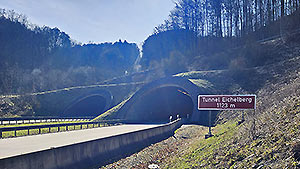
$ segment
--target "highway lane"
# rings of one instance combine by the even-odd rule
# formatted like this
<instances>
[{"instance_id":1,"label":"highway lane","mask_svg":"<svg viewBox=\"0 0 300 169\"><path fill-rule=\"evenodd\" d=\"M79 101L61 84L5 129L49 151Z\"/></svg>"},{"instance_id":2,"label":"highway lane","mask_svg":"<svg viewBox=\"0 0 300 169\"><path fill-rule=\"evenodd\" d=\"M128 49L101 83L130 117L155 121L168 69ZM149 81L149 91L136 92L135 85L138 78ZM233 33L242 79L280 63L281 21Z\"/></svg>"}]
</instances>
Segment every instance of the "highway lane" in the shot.
<instances>
[{"instance_id":1,"label":"highway lane","mask_svg":"<svg viewBox=\"0 0 300 169\"><path fill-rule=\"evenodd\" d=\"M161 125L119 125L121 126L116 126L97 128L88 129L71 131L65 132L53 133L38 135L29 136L13 138L4 139L0 139L0 159L17 156L18 155L41 151L64 146L85 142L98 139L131 132L136 131L142 130L159 126Z\"/></svg>"}]
</instances>

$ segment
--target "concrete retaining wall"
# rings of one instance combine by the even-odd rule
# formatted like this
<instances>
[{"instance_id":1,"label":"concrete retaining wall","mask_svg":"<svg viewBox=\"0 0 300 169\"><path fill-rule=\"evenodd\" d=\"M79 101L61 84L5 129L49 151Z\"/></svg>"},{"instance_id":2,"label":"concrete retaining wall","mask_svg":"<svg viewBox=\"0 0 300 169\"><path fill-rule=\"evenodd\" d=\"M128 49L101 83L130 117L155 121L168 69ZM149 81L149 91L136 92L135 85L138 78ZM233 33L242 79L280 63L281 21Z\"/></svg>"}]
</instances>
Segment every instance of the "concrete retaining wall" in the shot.
<instances>
[{"instance_id":1,"label":"concrete retaining wall","mask_svg":"<svg viewBox=\"0 0 300 169\"><path fill-rule=\"evenodd\" d=\"M179 128L182 124L182 120L178 120L171 123L153 128L133 132L86 142L52 149L9 158L0 160L0 169L47 169L84 168L91 168L89 167L104 165L110 161L119 159L127 154L133 153L153 143L160 141L173 135L175 130Z\"/></svg>"}]
</instances>

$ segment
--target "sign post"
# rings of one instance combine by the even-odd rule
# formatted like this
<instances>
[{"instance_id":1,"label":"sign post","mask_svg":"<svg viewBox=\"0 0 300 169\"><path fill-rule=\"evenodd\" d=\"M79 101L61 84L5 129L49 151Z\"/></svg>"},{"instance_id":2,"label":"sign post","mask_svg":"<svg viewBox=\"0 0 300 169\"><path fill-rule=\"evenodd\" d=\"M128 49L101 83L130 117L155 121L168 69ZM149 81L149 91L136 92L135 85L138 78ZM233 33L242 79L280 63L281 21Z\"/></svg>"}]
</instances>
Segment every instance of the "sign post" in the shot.
<instances>
[{"instance_id":1,"label":"sign post","mask_svg":"<svg viewBox=\"0 0 300 169\"><path fill-rule=\"evenodd\" d=\"M209 131L207 135L205 135L205 138L208 138L213 136L211 132L211 110L209 110Z\"/></svg>"},{"instance_id":2,"label":"sign post","mask_svg":"<svg viewBox=\"0 0 300 169\"><path fill-rule=\"evenodd\" d=\"M211 111L214 110L254 110L255 112L256 106L256 95L199 95L198 98L198 110L209 110L209 131L207 135L205 135L205 139L213 136L211 132ZM244 114L242 114L242 120L244 120Z\"/></svg>"}]
</instances>

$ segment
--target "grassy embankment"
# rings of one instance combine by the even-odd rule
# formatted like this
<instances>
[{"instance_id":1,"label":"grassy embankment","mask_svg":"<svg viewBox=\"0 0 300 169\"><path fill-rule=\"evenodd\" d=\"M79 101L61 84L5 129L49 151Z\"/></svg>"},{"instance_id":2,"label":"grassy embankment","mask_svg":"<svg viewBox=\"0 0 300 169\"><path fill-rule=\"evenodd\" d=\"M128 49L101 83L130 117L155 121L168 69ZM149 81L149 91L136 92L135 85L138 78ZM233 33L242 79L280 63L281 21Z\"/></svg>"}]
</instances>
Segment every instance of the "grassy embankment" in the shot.
<instances>
[{"instance_id":1,"label":"grassy embankment","mask_svg":"<svg viewBox=\"0 0 300 169\"><path fill-rule=\"evenodd\" d=\"M122 102L115 106L103 113L92 120L93 121L106 120L111 119L115 119L117 116L118 111L122 108L122 107L132 96L131 94L131 96L124 100Z\"/></svg>"},{"instance_id":2,"label":"grassy embankment","mask_svg":"<svg viewBox=\"0 0 300 169\"><path fill-rule=\"evenodd\" d=\"M232 137L236 132L239 127L240 126L237 126L235 122L231 121L221 125L218 125L212 129L213 135L215 136L208 139L204 139L204 137L189 147L189 149L186 154L180 157L173 157L173 159L169 163L170 165L166 168L193 168L193 167L197 168L205 166L208 164L212 164L216 163L216 162L221 159L214 159L213 157L214 151L216 151L218 147L222 146L226 146L224 144L225 140L226 140Z\"/></svg>"},{"instance_id":3,"label":"grassy embankment","mask_svg":"<svg viewBox=\"0 0 300 169\"><path fill-rule=\"evenodd\" d=\"M299 124L297 123L300 119L300 101L298 100L297 102L281 111L274 112L278 117L278 121L262 116L260 123L265 124L264 128L259 128L257 130L256 139L252 139L249 128L251 127L252 121L247 121L240 125L232 121L228 121L224 124L220 124L213 128L213 133L215 136L208 139L201 139L191 146L190 146L189 151L182 156L173 158L168 164L166 168L247 168L251 167L274 168L294 168L299 167L299 152L300 148L299 135ZM267 130L262 133L262 129Z\"/></svg>"}]
</instances>

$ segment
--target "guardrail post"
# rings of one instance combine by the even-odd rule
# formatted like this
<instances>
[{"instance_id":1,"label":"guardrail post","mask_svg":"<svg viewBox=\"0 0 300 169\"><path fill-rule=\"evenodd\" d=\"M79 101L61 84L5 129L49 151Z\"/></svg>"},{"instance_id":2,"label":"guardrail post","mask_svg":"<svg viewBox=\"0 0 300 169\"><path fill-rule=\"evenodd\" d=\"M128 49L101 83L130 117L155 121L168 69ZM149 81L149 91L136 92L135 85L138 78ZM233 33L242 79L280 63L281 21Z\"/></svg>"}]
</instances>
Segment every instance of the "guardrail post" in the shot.
<instances>
[{"instance_id":1,"label":"guardrail post","mask_svg":"<svg viewBox=\"0 0 300 169\"><path fill-rule=\"evenodd\" d=\"M39 134L41 134L41 128L39 128Z\"/></svg>"},{"instance_id":2,"label":"guardrail post","mask_svg":"<svg viewBox=\"0 0 300 169\"><path fill-rule=\"evenodd\" d=\"M18 130L14 130L14 136L17 137L17 133L15 132Z\"/></svg>"},{"instance_id":3,"label":"guardrail post","mask_svg":"<svg viewBox=\"0 0 300 169\"><path fill-rule=\"evenodd\" d=\"M2 138L2 130L0 130L0 138Z\"/></svg>"},{"instance_id":4,"label":"guardrail post","mask_svg":"<svg viewBox=\"0 0 300 169\"><path fill-rule=\"evenodd\" d=\"M60 132L60 126L58 126L58 132Z\"/></svg>"}]
</instances>

